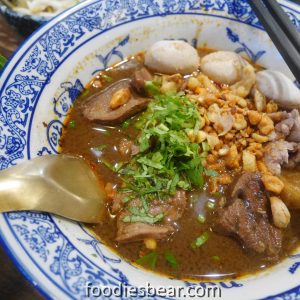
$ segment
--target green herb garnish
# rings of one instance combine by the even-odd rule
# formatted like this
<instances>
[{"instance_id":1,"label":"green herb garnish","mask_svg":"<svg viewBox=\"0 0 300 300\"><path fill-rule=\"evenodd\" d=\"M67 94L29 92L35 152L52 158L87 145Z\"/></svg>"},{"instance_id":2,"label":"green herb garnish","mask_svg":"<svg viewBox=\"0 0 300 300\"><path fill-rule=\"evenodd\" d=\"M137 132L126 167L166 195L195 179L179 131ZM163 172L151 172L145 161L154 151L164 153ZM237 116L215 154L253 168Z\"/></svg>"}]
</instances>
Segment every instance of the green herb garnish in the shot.
<instances>
[{"instance_id":1,"label":"green herb garnish","mask_svg":"<svg viewBox=\"0 0 300 300\"><path fill-rule=\"evenodd\" d=\"M115 163L114 165L104 158L102 158L99 162L104 164L107 168L114 172L118 172L122 167L124 163L122 162Z\"/></svg>"},{"instance_id":2,"label":"green herb garnish","mask_svg":"<svg viewBox=\"0 0 300 300\"><path fill-rule=\"evenodd\" d=\"M204 185L202 159L199 154L201 149L198 144L190 142L186 132L189 130L194 130L199 124L200 117L196 108L185 96L172 94L174 95L158 95L150 104L146 112L143 114L135 125L142 131L137 142L140 152L120 171L126 184L126 188L136 194L137 198L145 196L147 200L155 199L162 199L175 194L177 188L188 190L195 186L201 189Z\"/></svg>"},{"instance_id":3,"label":"green herb garnish","mask_svg":"<svg viewBox=\"0 0 300 300\"><path fill-rule=\"evenodd\" d=\"M212 260L215 262L220 262L220 260L221 260L219 256L212 256Z\"/></svg>"},{"instance_id":4,"label":"green herb garnish","mask_svg":"<svg viewBox=\"0 0 300 300\"><path fill-rule=\"evenodd\" d=\"M218 199L222 197L222 193L220 192L215 192L211 194L213 197Z\"/></svg>"},{"instance_id":5,"label":"green herb garnish","mask_svg":"<svg viewBox=\"0 0 300 300\"><path fill-rule=\"evenodd\" d=\"M206 243L209 237L209 233L208 232L204 232L201 236L197 237L196 240L193 241L191 245L192 248L195 249L200 247Z\"/></svg>"},{"instance_id":6,"label":"green herb garnish","mask_svg":"<svg viewBox=\"0 0 300 300\"><path fill-rule=\"evenodd\" d=\"M217 177L219 175L218 172L217 172L214 170L205 170L205 175L208 176L213 177Z\"/></svg>"},{"instance_id":7,"label":"green herb garnish","mask_svg":"<svg viewBox=\"0 0 300 300\"><path fill-rule=\"evenodd\" d=\"M81 97L85 97L89 94L90 90L89 89L85 89L81 94Z\"/></svg>"},{"instance_id":8,"label":"green herb garnish","mask_svg":"<svg viewBox=\"0 0 300 300\"><path fill-rule=\"evenodd\" d=\"M153 216L149 214L143 213L138 213L140 214L132 215L134 214L126 216L123 218L123 222L130 222L134 223L135 222L141 222L146 223L153 224L162 220L164 216L163 214L159 214L155 216Z\"/></svg>"},{"instance_id":9,"label":"green herb garnish","mask_svg":"<svg viewBox=\"0 0 300 300\"><path fill-rule=\"evenodd\" d=\"M206 207L211 210L213 210L214 209L216 204L214 204L216 203L212 201L208 201L206 204Z\"/></svg>"},{"instance_id":10,"label":"green herb garnish","mask_svg":"<svg viewBox=\"0 0 300 300\"><path fill-rule=\"evenodd\" d=\"M144 88L145 90L148 94L153 96L161 94L160 93L160 83L155 81L146 81Z\"/></svg>"},{"instance_id":11,"label":"green herb garnish","mask_svg":"<svg viewBox=\"0 0 300 300\"><path fill-rule=\"evenodd\" d=\"M132 195L132 199L141 199L146 205L154 199L163 200L174 196L177 189L190 190L194 187L202 189L204 185L204 178L206 171L202 164L203 159L202 155L202 149L199 144L191 142L187 134L191 131L198 132L200 125L200 117L197 107L192 103L182 94L159 94L158 85L153 82L148 82L148 86L155 95L153 100L149 105L147 110L134 123L135 127L141 131L135 143L139 148L139 153L120 169L119 173L125 184L123 191ZM137 222L143 220L149 223L158 222L162 219L150 217L145 211L145 214L136 214L126 217L126 222Z\"/></svg>"},{"instance_id":12,"label":"green herb garnish","mask_svg":"<svg viewBox=\"0 0 300 300\"><path fill-rule=\"evenodd\" d=\"M75 124L75 120L71 120L68 125L68 128L72 128L71 129L75 128L76 122Z\"/></svg>"},{"instance_id":13,"label":"green herb garnish","mask_svg":"<svg viewBox=\"0 0 300 300\"><path fill-rule=\"evenodd\" d=\"M177 261L174 255L170 252L166 252L164 256L167 262L173 269L177 269L178 265Z\"/></svg>"},{"instance_id":14,"label":"green herb garnish","mask_svg":"<svg viewBox=\"0 0 300 300\"><path fill-rule=\"evenodd\" d=\"M92 148L98 151L102 151L106 149L107 147L107 145L103 144L104 145L100 145L96 147L94 147Z\"/></svg>"},{"instance_id":15,"label":"green herb garnish","mask_svg":"<svg viewBox=\"0 0 300 300\"><path fill-rule=\"evenodd\" d=\"M0 70L3 68L7 61L7 60L4 56L0 55Z\"/></svg>"},{"instance_id":16,"label":"green herb garnish","mask_svg":"<svg viewBox=\"0 0 300 300\"><path fill-rule=\"evenodd\" d=\"M205 216L201 214L199 214L197 218L198 222L202 224L204 224L206 220Z\"/></svg>"},{"instance_id":17,"label":"green herb garnish","mask_svg":"<svg viewBox=\"0 0 300 300\"><path fill-rule=\"evenodd\" d=\"M210 147L208 143L206 142L202 142L201 144L203 151L204 152L208 152L210 149Z\"/></svg>"},{"instance_id":18,"label":"green herb garnish","mask_svg":"<svg viewBox=\"0 0 300 300\"><path fill-rule=\"evenodd\" d=\"M107 82L112 82L113 81L113 77L105 74L101 74L101 78L102 78Z\"/></svg>"},{"instance_id":19,"label":"green herb garnish","mask_svg":"<svg viewBox=\"0 0 300 300\"><path fill-rule=\"evenodd\" d=\"M152 269L155 269L157 260L157 256L158 256L157 252L154 251L136 260L136 263L140 265L148 266Z\"/></svg>"},{"instance_id":20,"label":"green herb garnish","mask_svg":"<svg viewBox=\"0 0 300 300\"><path fill-rule=\"evenodd\" d=\"M128 128L130 124L130 122L131 121L127 120L126 121L122 123L121 127L124 129Z\"/></svg>"}]
</instances>

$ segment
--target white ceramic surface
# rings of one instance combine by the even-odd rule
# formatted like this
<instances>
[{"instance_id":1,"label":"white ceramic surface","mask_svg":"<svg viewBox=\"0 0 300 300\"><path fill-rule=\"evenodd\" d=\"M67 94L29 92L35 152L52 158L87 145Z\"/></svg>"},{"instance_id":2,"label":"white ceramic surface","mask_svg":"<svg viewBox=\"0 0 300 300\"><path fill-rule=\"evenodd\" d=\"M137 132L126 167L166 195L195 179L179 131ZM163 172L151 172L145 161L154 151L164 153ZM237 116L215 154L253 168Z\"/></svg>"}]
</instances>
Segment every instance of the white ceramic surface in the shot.
<instances>
[{"instance_id":1,"label":"white ceramic surface","mask_svg":"<svg viewBox=\"0 0 300 300\"><path fill-rule=\"evenodd\" d=\"M205 46L219 49L235 51L265 67L281 71L291 77L290 72L245 0L240 1L230 0L206 1L182 0L134 0L104 1L88 0L53 19L27 40L14 55L2 73L0 79L0 170L36 156L57 153L59 138L65 117L77 95L96 73L127 56L146 49L154 42L163 39L184 39L196 47ZM2 242L9 252L12 258L28 279L48 298L63 299L87 299L85 286L88 281L95 285L117 286L121 283L131 286L140 286L148 282L155 286L213 286L220 287L222 291L222 299L300 299L300 250L277 266L259 274L245 278L221 282L210 282L191 283L165 278L139 269L120 259L104 245L88 233L81 225L47 214L28 212L20 212L0 215L0 234ZM288 1L280 1L294 23L300 28L300 7ZM162 298L156 294L155 299Z\"/></svg>"}]
</instances>

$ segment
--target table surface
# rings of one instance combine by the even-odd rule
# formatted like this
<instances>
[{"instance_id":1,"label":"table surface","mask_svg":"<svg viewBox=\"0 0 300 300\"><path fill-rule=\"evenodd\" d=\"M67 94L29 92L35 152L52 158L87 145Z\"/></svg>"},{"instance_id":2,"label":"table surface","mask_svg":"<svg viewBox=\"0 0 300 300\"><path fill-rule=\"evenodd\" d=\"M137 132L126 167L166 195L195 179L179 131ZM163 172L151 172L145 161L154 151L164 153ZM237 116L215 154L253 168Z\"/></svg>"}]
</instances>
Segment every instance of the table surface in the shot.
<instances>
[{"instance_id":1,"label":"table surface","mask_svg":"<svg viewBox=\"0 0 300 300\"><path fill-rule=\"evenodd\" d=\"M4 249L0 245L0 299L17 300L39 300L43 298L39 293L23 276L10 259ZM23 38L9 25L7 23L0 13L0 54L1 54L8 58L23 40Z\"/></svg>"}]
</instances>

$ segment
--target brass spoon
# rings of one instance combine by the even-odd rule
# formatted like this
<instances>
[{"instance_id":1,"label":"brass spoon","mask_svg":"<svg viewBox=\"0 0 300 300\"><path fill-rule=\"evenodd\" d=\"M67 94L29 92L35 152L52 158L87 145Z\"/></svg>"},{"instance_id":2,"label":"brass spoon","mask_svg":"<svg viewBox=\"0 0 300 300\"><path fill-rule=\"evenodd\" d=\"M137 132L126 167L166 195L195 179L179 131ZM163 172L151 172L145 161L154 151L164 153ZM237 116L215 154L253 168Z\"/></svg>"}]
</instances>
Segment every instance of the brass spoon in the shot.
<instances>
[{"instance_id":1,"label":"brass spoon","mask_svg":"<svg viewBox=\"0 0 300 300\"><path fill-rule=\"evenodd\" d=\"M48 156L38 157L2 171L0 173L0 212L4 212L26 210L42 211L52 213L77 221L89 223L97 223L102 221L105 208L105 193L97 177L86 162L82 159L66 155L50 155Z\"/></svg>"}]
</instances>

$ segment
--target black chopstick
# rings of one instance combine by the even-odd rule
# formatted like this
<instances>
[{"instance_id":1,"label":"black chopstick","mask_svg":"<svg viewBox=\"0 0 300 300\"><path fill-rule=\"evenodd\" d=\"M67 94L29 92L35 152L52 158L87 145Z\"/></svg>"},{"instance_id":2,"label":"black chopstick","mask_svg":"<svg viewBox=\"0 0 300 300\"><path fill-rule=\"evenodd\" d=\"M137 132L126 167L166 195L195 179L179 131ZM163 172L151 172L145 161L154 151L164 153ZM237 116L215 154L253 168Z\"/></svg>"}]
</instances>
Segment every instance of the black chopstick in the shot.
<instances>
[{"instance_id":1,"label":"black chopstick","mask_svg":"<svg viewBox=\"0 0 300 300\"><path fill-rule=\"evenodd\" d=\"M300 35L296 28L292 23L285 12L283 10L279 4L274 0L264 0L265 5L273 16L276 16L276 20L279 25L281 28L286 34L290 40L298 50L299 52L300 46Z\"/></svg>"},{"instance_id":2,"label":"black chopstick","mask_svg":"<svg viewBox=\"0 0 300 300\"><path fill-rule=\"evenodd\" d=\"M295 4L300 4L300 0L289 0L292 2L297 3Z\"/></svg>"},{"instance_id":3,"label":"black chopstick","mask_svg":"<svg viewBox=\"0 0 300 300\"><path fill-rule=\"evenodd\" d=\"M263 3L268 1L266 0L265 1L259 0L249 0L249 3L262 24L272 40L285 61L294 75L297 80L300 81L300 48L294 45L296 44L293 38L294 34L286 34L285 31L289 31L287 27L282 26L283 21L279 21L281 25L276 21L281 18L279 17L274 9L270 12L268 7ZM270 1L276 1L272 0Z\"/></svg>"}]
</instances>

